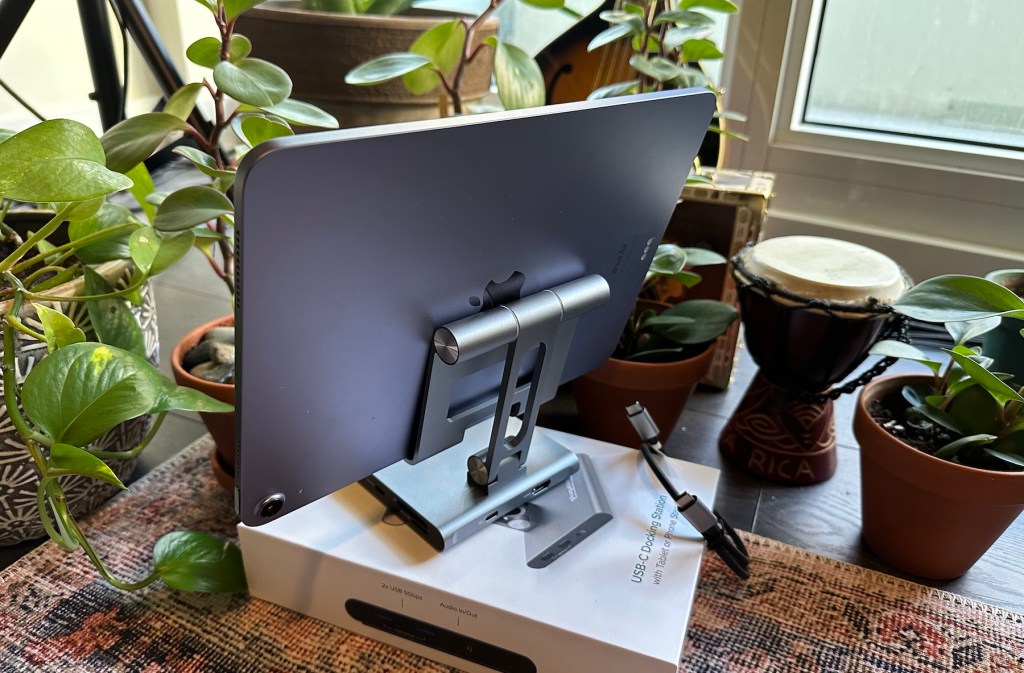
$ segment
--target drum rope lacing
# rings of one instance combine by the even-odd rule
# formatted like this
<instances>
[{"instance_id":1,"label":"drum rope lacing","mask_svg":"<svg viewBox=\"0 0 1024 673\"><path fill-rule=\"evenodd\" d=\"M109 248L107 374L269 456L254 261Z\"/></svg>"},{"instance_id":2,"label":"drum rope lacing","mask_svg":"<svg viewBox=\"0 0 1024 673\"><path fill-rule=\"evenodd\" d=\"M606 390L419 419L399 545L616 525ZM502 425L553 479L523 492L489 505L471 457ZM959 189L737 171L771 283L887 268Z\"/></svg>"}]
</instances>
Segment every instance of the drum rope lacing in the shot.
<instances>
[{"instance_id":1,"label":"drum rope lacing","mask_svg":"<svg viewBox=\"0 0 1024 673\"><path fill-rule=\"evenodd\" d=\"M911 342L909 334L909 320L906 316L896 313L892 307L882 303L875 297L868 298L867 304L851 304L798 295L779 286L769 279L751 274L742 259L739 253L730 260L733 266L733 276L742 275L742 280L770 298L779 297L795 304L802 308L818 309L832 317L849 319L848 315L838 314L861 314L865 316L881 316L888 315L887 323L879 340L893 339L907 344ZM899 359L892 357L884 357L861 374L840 386L833 386L824 392L812 393L802 390L788 390L790 395L802 402L814 404L821 404L829 400L834 400L845 394L852 393L884 372Z\"/></svg>"}]
</instances>

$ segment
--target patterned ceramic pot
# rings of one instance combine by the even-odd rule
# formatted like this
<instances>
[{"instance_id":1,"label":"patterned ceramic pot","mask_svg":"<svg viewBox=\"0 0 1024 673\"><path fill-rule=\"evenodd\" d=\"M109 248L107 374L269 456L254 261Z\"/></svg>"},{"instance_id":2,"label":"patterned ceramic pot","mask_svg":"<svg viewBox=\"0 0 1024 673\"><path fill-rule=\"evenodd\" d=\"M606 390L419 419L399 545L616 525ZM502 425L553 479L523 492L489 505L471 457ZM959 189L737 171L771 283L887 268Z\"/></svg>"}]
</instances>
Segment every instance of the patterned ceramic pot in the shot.
<instances>
[{"instance_id":1,"label":"patterned ceramic pot","mask_svg":"<svg viewBox=\"0 0 1024 673\"><path fill-rule=\"evenodd\" d=\"M0 379L0 545L9 545L46 536L35 505L39 473L12 423L2 396L3 385ZM60 479L73 515L81 515L95 508L119 490L114 485L81 476L71 476ZM152 424L152 417L145 416L124 422L109 431L90 446L100 450L115 451L131 449L141 441ZM143 331L147 358L155 364L160 356L154 298L151 286L147 283L142 289L143 303L132 309ZM16 338L17 353L16 362L18 384L22 383L35 364L47 353L45 343L18 332ZM86 333L90 339L95 339L84 305L65 305L64 309ZM136 459L108 461L109 466L122 481L126 481L135 467ZM121 262L103 266L108 278L123 278L126 265ZM24 316L23 320L31 327L41 332L42 328L35 316Z\"/></svg>"}]
</instances>

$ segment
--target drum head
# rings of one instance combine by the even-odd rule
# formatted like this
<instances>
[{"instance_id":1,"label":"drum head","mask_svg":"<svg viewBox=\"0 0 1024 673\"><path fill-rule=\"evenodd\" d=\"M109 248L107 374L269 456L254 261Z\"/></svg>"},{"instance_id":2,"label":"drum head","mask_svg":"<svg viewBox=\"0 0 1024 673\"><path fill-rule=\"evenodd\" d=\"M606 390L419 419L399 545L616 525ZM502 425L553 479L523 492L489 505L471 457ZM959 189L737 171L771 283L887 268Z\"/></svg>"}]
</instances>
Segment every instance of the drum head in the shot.
<instances>
[{"instance_id":1,"label":"drum head","mask_svg":"<svg viewBox=\"0 0 1024 673\"><path fill-rule=\"evenodd\" d=\"M885 255L864 246L836 239L808 236L790 236L764 240L741 253L746 272L751 276L764 278L790 293L804 297L845 304L879 303L890 306L909 286L909 279L899 265Z\"/></svg>"}]
</instances>

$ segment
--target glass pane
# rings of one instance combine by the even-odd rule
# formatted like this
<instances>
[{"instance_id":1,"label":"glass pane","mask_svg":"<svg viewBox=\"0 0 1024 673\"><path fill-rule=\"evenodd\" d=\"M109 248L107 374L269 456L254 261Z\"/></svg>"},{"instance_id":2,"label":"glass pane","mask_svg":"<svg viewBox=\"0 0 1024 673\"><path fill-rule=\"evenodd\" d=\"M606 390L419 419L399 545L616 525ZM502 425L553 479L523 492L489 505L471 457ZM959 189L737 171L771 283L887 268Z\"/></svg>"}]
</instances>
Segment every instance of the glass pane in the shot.
<instances>
[{"instance_id":1,"label":"glass pane","mask_svg":"<svg viewBox=\"0 0 1024 673\"><path fill-rule=\"evenodd\" d=\"M1024 150L1024 14L1017 0L826 0L803 121L807 122Z\"/></svg>"}]
</instances>

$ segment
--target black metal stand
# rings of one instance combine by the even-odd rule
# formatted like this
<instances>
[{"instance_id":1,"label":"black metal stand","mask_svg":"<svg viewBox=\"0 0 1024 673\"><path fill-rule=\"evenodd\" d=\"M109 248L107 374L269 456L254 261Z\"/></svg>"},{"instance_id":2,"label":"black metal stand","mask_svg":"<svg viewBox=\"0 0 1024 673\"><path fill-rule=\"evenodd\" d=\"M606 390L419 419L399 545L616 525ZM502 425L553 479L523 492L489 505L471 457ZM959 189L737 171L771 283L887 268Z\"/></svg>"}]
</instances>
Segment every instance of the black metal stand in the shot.
<instances>
[{"instance_id":1,"label":"black metal stand","mask_svg":"<svg viewBox=\"0 0 1024 673\"><path fill-rule=\"evenodd\" d=\"M124 91L118 73L108 17L103 0L78 0L80 20L95 89L91 97L97 102L102 126L105 131L122 120ZM184 82L158 35L147 12L138 0L109 0L135 43L166 98L183 86ZM33 4L35 0L0 0L0 58L2 58ZM204 133L209 133L210 124L194 111L189 121Z\"/></svg>"}]
</instances>

